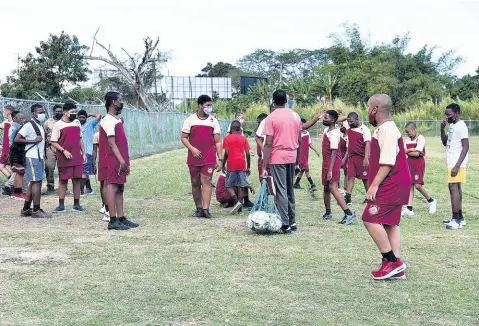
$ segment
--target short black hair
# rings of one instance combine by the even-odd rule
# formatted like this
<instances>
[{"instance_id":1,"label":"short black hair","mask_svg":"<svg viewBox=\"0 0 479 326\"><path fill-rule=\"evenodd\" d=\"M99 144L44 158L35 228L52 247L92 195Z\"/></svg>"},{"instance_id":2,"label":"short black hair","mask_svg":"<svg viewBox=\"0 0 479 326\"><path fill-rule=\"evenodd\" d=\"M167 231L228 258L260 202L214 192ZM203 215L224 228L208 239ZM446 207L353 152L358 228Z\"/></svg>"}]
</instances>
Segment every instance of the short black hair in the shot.
<instances>
[{"instance_id":1,"label":"short black hair","mask_svg":"<svg viewBox=\"0 0 479 326\"><path fill-rule=\"evenodd\" d=\"M405 126L405 128L408 128L417 129L417 127L415 122L407 122Z\"/></svg>"},{"instance_id":2,"label":"short black hair","mask_svg":"<svg viewBox=\"0 0 479 326\"><path fill-rule=\"evenodd\" d=\"M241 129L241 124L238 120L234 120L231 124L231 131L236 131Z\"/></svg>"},{"instance_id":3,"label":"short black hair","mask_svg":"<svg viewBox=\"0 0 479 326\"><path fill-rule=\"evenodd\" d=\"M108 112L109 107L111 106L113 101L118 100L120 96L120 92L110 91L106 93L104 98L105 102L105 106Z\"/></svg>"},{"instance_id":4,"label":"short black hair","mask_svg":"<svg viewBox=\"0 0 479 326\"><path fill-rule=\"evenodd\" d=\"M44 107L41 104L37 103L36 103L32 105L31 108L31 113L33 113L37 111L39 109Z\"/></svg>"},{"instance_id":5,"label":"short black hair","mask_svg":"<svg viewBox=\"0 0 479 326\"><path fill-rule=\"evenodd\" d=\"M63 111L69 111L69 110L77 108L77 105L73 102L69 101L69 102L64 103L63 107Z\"/></svg>"},{"instance_id":6,"label":"short black hair","mask_svg":"<svg viewBox=\"0 0 479 326\"><path fill-rule=\"evenodd\" d=\"M257 116L257 120L261 121L265 119L268 115L266 113L262 113Z\"/></svg>"},{"instance_id":7,"label":"short black hair","mask_svg":"<svg viewBox=\"0 0 479 326\"><path fill-rule=\"evenodd\" d=\"M334 110L327 110L326 113L334 119L334 123L335 122L338 120L339 116L338 112Z\"/></svg>"},{"instance_id":8,"label":"short black hair","mask_svg":"<svg viewBox=\"0 0 479 326\"><path fill-rule=\"evenodd\" d=\"M197 101L198 105L202 105L208 102L212 102L212 100L210 96L206 95L202 95L198 97Z\"/></svg>"},{"instance_id":9,"label":"short black hair","mask_svg":"<svg viewBox=\"0 0 479 326\"><path fill-rule=\"evenodd\" d=\"M82 109L83 110L81 110L77 112L77 116L81 116L80 115L88 117L88 115L86 111Z\"/></svg>"},{"instance_id":10,"label":"short black hair","mask_svg":"<svg viewBox=\"0 0 479 326\"><path fill-rule=\"evenodd\" d=\"M22 111L16 110L12 112L12 119L15 118L16 115Z\"/></svg>"},{"instance_id":11,"label":"short black hair","mask_svg":"<svg viewBox=\"0 0 479 326\"><path fill-rule=\"evenodd\" d=\"M61 108L62 110L63 106L59 104L55 104L52 109L54 112L57 108Z\"/></svg>"},{"instance_id":12,"label":"short black hair","mask_svg":"<svg viewBox=\"0 0 479 326\"><path fill-rule=\"evenodd\" d=\"M308 121L306 120L307 119L301 118L301 122L304 123L306 123Z\"/></svg>"},{"instance_id":13,"label":"short black hair","mask_svg":"<svg viewBox=\"0 0 479 326\"><path fill-rule=\"evenodd\" d=\"M359 116L356 112L352 112L348 114L347 118L354 119L359 119Z\"/></svg>"},{"instance_id":14,"label":"short black hair","mask_svg":"<svg viewBox=\"0 0 479 326\"><path fill-rule=\"evenodd\" d=\"M277 89L273 94L273 101L275 105L285 105L287 102L287 96L286 92L280 89Z\"/></svg>"},{"instance_id":15,"label":"short black hair","mask_svg":"<svg viewBox=\"0 0 479 326\"><path fill-rule=\"evenodd\" d=\"M4 108L4 110L6 110L10 112L12 115L13 113L15 110L15 109L12 105L6 105Z\"/></svg>"},{"instance_id":16,"label":"short black hair","mask_svg":"<svg viewBox=\"0 0 479 326\"><path fill-rule=\"evenodd\" d=\"M460 113L461 109L459 105L456 103L452 103L446 106L446 110L450 109L451 110L455 113L461 114Z\"/></svg>"}]
</instances>

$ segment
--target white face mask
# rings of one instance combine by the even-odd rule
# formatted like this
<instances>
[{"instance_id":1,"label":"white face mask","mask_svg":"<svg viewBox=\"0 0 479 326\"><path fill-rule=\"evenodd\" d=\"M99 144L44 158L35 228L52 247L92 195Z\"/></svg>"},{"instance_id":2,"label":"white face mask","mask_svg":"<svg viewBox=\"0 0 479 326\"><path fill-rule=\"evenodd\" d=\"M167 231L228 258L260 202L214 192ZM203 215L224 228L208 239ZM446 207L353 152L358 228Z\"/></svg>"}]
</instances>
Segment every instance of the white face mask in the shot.
<instances>
[{"instance_id":1,"label":"white face mask","mask_svg":"<svg viewBox=\"0 0 479 326\"><path fill-rule=\"evenodd\" d=\"M42 123L46 120L46 116L43 112L42 114L38 114L37 120L41 123Z\"/></svg>"},{"instance_id":2,"label":"white face mask","mask_svg":"<svg viewBox=\"0 0 479 326\"><path fill-rule=\"evenodd\" d=\"M213 107L206 107L202 110L204 110L205 114L210 115L211 115L213 111Z\"/></svg>"}]
</instances>

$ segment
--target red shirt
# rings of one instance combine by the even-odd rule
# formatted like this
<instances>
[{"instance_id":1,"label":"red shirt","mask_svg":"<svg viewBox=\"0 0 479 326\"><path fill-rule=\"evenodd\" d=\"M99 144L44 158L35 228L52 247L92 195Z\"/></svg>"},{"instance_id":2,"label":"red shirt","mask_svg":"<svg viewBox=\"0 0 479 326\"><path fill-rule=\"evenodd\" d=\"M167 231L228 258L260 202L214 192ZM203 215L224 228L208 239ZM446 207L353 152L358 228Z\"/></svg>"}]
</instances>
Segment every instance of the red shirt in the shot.
<instances>
[{"instance_id":1,"label":"red shirt","mask_svg":"<svg viewBox=\"0 0 479 326\"><path fill-rule=\"evenodd\" d=\"M108 166L110 164L117 164L119 163L111 148L108 143L108 137L113 136L115 137L115 142L122 157L125 161L128 166L130 163L129 157L128 142L123 126L122 120L111 115L108 114L101 120L100 125L101 125L100 132L99 146L100 154L101 155L104 155L104 166ZM106 136L106 143L104 146L103 143Z\"/></svg>"},{"instance_id":2,"label":"red shirt","mask_svg":"<svg viewBox=\"0 0 479 326\"><path fill-rule=\"evenodd\" d=\"M4 126L3 135L3 139L2 152L1 154L2 156L9 155L10 146L9 133L10 128L12 123L8 121L5 121Z\"/></svg>"},{"instance_id":3,"label":"red shirt","mask_svg":"<svg viewBox=\"0 0 479 326\"><path fill-rule=\"evenodd\" d=\"M225 175L221 174L218 179L216 185L216 198L219 203L225 203L232 202L234 201L232 197L228 191L225 185L226 180Z\"/></svg>"},{"instance_id":4,"label":"red shirt","mask_svg":"<svg viewBox=\"0 0 479 326\"><path fill-rule=\"evenodd\" d=\"M342 159L340 155L339 149L339 145L341 137L341 132L337 129L333 129L324 133L322 145L322 150L323 160L322 169L329 169L330 164L332 156L332 150L336 149L336 156L334 168L340 169L342 163Z\"/></svg>"},{"instance_id":5,"label":"red shirt","mask_svg":"<svg viewBox=\"0 0 479 326\"><path fill-rule=\"evenodd\" d=\"M245 137L239 134L230 134L224 138L223 145L223 149L228 150L227 167L227 171L246 171L246 163L245 152L249 152L250 148L248 141Z\"/></svg>"},{"instance_id":6,"label":"red shirt","mask_svg":"<svg viewBox=\"0 0 479 326\"><path fill-rule=\"evenodd\" d=\"M62 167L81 166L83 163L83 159L81 149L81 141L82 135L81 128L81 124L79 120L75 120L71 122L67 122L60 120L56 122L53 128L51 138L51 142L57 142L58 144L72 155L72 159L67 159L64 154L57 150L56 153L58 167Z\"/></svg>"},{"instance_id":7,"label":"red shirt","mask_svg":"<svg viewBox=\"0 0 479 326\"><path fill-rule=\"evenodd\" d=\"M347 130L348 142L348 157L357 156L364 157L365 155L366 142L371 141L371 134L369 129L363 124L357 128L352 128Z\"/></svg>"},{"instance_id":8,"label":"red shirt","mask_svg":"<svg viewBox=\"0 0 479 326\"><path fill-rule=\"evenodd\" d=\"M201 152L202 157L198 159L195 158L189 150L188 152L187 165L196 166L214 165L216 162L216 145L214 137L215 134L220 134L221 132L219 124L216 118L209 116L205 118L200 118L196 113L189 116L184 122L182 130L183 133L189 134L189 140L190 144Z\"/></svg>"},{"instance_id":9,"label":"red shirt","mask_svg":"<svg viewBox=\"0 0 479 326\"><path fill-rule=\"evenodd\" d=\"M376 197L376 202L378 206L385 205L403 205L407 204L409 197L411 182L411 178L405 152L405 149L402 136L396 125L393 121L387 121L376 128L371 141L371 149L369 170L368 174L369 184L372 184L379 170L380 166L385 165L392 167L389 173L379 186Z\"/></svg>"}]
</instances>

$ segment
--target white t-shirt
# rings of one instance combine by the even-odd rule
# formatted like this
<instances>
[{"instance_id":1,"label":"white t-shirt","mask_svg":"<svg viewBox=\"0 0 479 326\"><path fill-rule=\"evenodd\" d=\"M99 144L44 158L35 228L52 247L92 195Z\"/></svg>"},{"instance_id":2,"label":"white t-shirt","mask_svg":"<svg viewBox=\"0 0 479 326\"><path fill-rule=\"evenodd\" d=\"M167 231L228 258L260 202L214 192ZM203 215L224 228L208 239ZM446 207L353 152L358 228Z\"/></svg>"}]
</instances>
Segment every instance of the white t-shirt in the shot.
<instances>
[{"instance_id":1,"label":"white t-shirt","mask_svg":"<svg viewBox=\"0 0 479 326\"><path fill-rule=\"evenodd\" d=\"M42 141L36 144L25 144L26 157L29 158L44 159L45 137L45 132L41 124L37 124L32 118L31 122L25 123L23 127L20 129L19 134L23 136L27 140L32 140L36 139L37 135L33 126L32 127L32 123L36 123L40 131L42 139Z\"/></svg>"},{"instance_id":2,"label":"white t-shirt","mask_svg":"<svg viewBox=\"0 0 479 326\"><path fill-rule=\"evenodd\" d=\"M468 130L467 126L464 121L460 120L460 121L454 124L449 124L449 129L448 131L446 148L447 166L452 169L457 163L463 148L462 139L468 138ZM468 160L468 153L462 163L460 167L463 168L467 166Z\"/></svg>"},{"instance_id":3,"label":"white t-shirt","mask_svg":"<svg viewBox=\"0 0 479 326\"><path fill-rule=\"evenodd\" d=\"M266 139L266 138L264 134L264 130L266 119L263 119L260 123L256 132L256 136L262 138L263 138L263 147ZM263 155L263 150L262 153Z\"/></svg>"}]
</instances>

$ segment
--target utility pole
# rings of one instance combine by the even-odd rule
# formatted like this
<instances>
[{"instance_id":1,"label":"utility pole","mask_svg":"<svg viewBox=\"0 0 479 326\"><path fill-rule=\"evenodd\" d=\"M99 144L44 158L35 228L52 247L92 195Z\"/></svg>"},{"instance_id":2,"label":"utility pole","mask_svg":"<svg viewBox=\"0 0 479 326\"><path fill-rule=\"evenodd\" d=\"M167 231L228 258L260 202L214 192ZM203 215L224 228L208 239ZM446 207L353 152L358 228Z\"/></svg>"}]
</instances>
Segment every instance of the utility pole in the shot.
<instances>
[{"instance_id":1,"label":"utility pole","mask_svg":"<svg viewBox=\"0 0 479 326\"><path fill-rule=\"evenodd\" d=\"M17 75L19 75L20 65L20 57L18 52L17 54Z\"/></svg>"}]
</instances>

